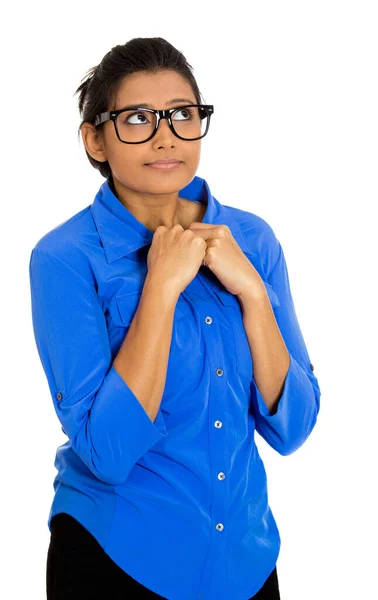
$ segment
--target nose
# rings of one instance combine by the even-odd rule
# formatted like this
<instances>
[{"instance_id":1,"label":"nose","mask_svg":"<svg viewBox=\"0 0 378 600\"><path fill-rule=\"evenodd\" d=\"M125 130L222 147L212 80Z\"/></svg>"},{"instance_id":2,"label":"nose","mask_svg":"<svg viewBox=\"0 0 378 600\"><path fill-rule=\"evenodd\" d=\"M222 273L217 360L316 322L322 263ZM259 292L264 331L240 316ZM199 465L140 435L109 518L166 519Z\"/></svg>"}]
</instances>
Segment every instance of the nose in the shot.
<instances>
[{"instance_id":1,"label":"nose","mask_svg":"<svg viewBox=\"0 0 378 600\"><path fill-rule=\"evenodd\" d=\"M173 137L175 137L174 133L170 127L167 116L165 116L160 119L157 130L155 134L155 138L159 133L163 135L165 134L169 134Z\"/></svg>"},{"instance_id":2,"label":"nose","mask_svg":"<svg viewBox=\"0 0 378 600\"><path fill-rule=\"evenodd\" d=\"M168 128L169 131L170 129L168 121L168 117L166 116L160 118L158 129L161 128L162 123L164 122L164 126Z\"/></svg>"}]
</instances>

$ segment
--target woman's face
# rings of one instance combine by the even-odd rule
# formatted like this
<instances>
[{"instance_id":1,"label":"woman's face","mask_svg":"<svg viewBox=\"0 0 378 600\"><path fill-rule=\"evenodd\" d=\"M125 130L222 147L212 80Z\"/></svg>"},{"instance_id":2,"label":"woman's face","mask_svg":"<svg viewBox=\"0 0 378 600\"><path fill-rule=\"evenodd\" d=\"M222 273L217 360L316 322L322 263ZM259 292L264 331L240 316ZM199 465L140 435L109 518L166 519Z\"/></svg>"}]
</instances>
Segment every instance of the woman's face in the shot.
<instances>
[{"instance_id":1,"label":"woman's face","mask_svg":"<svg viewBox=\"0 0 378 600\"><path fill-rule=\"evenodd\" d=\"M185 187L194 177L200 162L201 140L188 141L178 138L170 129L166 119L162 119L155 135L149 141L139 144L123 144L117 137L113 122L109 120L103 124L102 131L97 131L90 123L84 123L81 129L84 144L89 154L98 161L108 161L116 188L144 194L171 194ZM130 105L139 106L147 104L156 109L167 109L197 103L195 96L189 83L178 73L171 71L162 71L154 74L139 72L126 77L118 92L115 105L110 108L116 110ZM165 158L173 158L184 162L178 168L171 170L159 170L146 166L146 163Z\"/></svg>"}]
</instances>

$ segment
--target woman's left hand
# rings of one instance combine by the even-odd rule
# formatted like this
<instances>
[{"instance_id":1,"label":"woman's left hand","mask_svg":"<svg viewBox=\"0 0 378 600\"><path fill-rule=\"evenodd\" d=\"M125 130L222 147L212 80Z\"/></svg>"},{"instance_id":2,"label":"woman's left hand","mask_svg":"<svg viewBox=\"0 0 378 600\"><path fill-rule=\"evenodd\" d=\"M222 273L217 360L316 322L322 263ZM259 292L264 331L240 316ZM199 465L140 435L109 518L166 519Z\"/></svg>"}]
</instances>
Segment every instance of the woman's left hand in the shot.
<instances>
[{"instance_id":1,"label":"woman's left hand","mask_svg":"<svg viewBox=\"0 0 378 600\"><path fill-rule=\"evenodd\" d=\"M260 296L265 294L265 286L259 274L252 264L245 255L234 238L228 226L224 225L213 225L206 223L198 222L194 222L187 228L197 235L202 237L207 243L206 253L202 264L208 267L216 276L226 288L231 293L238 296Z\"/></svg>"}]
</instances>

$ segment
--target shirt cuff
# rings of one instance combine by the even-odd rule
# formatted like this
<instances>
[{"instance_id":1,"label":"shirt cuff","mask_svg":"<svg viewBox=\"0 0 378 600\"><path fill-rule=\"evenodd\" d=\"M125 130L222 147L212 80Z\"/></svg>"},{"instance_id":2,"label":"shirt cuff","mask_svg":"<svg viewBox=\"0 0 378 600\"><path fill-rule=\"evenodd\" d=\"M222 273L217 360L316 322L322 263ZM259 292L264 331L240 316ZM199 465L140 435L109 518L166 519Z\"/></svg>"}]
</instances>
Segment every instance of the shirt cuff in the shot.
<instances>
[{"instance_id":1,"label":"shirt cuff","mask_svg":"<svg viewBox=\"0 0 378 600\"><path fill-rule=\"evenodd\" d=\"M284 406L289 394L289 388L293 387L291 380L293 377L293 359L289 353L290 363L285 379L281 395L276 406L276 412L272 415L259 390L254 378L252 378L252 384L255 391L251 398L252 404L255 411L261 416L270 420L279 421L281 414L285 407Z\"/></svg>"},{"instance_id":2,"label":"shirt cuff","mask_svg":"<svg viewBox=\"0 0 378 600\"><path fill-rule=\"evenodd\" d=\"M96 397L90 413L90 428L92 437L100 446L94 454L98 457L108 457L107 464L102 464L98 471L105 473L108 480L115 484L124 482L137 461L154 445L168 435L160 407L154 422L152 421L142 405L118 372L112 364ZM104 431L108 432L108 436L104 436Z\"/></svg>"},{"instance_id":3,"label":"shirt cuff","mask_svg":"<svg viewBox=\"0 0 378 600\"><path fill-rule=\"evenodd\" d=\"M293 356L290 353L290 365L284 383L283 389L274 414L271 415L253 377L251 385L251 402L257 430L268 443L282 455L286 455L292 453L304 443L314 426L316 421L318 411L314 389L310 380L306 373Z\"/></svg>"}]
</instances>

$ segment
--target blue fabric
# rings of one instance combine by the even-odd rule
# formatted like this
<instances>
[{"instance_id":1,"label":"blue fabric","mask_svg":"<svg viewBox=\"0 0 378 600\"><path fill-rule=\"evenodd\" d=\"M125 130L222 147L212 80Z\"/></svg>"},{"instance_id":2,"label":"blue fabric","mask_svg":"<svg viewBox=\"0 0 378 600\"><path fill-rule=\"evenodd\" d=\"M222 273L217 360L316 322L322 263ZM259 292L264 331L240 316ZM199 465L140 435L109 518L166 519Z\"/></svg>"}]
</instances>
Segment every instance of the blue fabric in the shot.
<instances>
[{"instance_id":1,"label":"blue fabric","mask_svg":"<svg viewBox=\"0 0 378 600\"><path fill-rule=\"evenodd\" d=\"M264 280L279 328L290 354L290 365L276 414L270 414L253 378L253 365L238 298L228 292L207 266L203 266L179 297L175 311L165 391L154 423L112 364L137 309L147 271L146 257L154 234L132 215L113 193L110 178L102 184L92 203L39 239L32 250L29 265L33 327L37 347L56 413L68 441L56 449L54 495L47 526L58 512L70 513L95 537L112 560L144 586L171 600L244 600L257 592L275 567L282 541L268 501L266 472L254 438L255 430L282 456L291 454L305 442L315 425L319 409L320 391L295 313L283 250L270 225L254 213L221 204L211 193L207 181L197 176L178 193L180 197L208 205L202 222L228 225L237 243Z\"/></svg>"}]
</instances>

